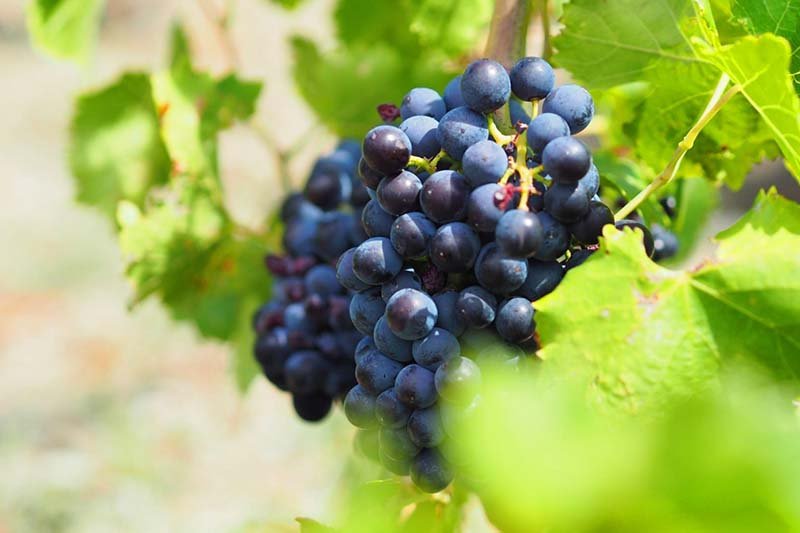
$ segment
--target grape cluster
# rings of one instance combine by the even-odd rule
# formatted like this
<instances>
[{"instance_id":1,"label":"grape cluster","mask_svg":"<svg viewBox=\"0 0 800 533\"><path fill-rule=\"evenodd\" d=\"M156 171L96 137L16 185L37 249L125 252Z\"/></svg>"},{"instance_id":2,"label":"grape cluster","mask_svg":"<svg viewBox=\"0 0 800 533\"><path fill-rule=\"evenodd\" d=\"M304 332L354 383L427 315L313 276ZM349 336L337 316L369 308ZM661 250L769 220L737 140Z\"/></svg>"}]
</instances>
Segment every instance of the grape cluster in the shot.
<instances>
[{"instance_id":1,"label":"grape cluster","mask_svg":"<svg viewBox=\"0 0 800 533\"><path fill-rule=\"evenodd\" d=\"M452 422L472 411L480 398L481 370L464 346L475 332L486 332L522 353L537 349L534 302L555 289L568 270L583 262L595 249L605 224L615 224L611 210L597 197L601 179L588 147L573 135L585 130L595 115L591 94L577 85L556 86L552 67L541 58L529 57L518 61L510 71L491 59L476 60L440 94L430 88L415 88L406 95L399 109L400 125L385 123L370 130L363 140L359 175L371 198L363 210L363 225L369 239L342 254L336 270L341 285L356 293L350 303L350 315L356 328L365 335L355 350L356 384L343 401L346 416L359 429L356 445L396 474L409 474L418 487L431 493L447 487L455 473L446 445ZM515 130L505 135L495 123L495 116L508 108ZM648 239L647 252L653 255L652 236L638 221L621 221L618 226L638 227Z\"/></svg>"},{"instance_id":2,"label":"grape cluster","mask_svg":"<svg viewBox=\"0 0 800 533\"><path fill-rule=\"evenodd\" d=\"M317 161L302 193L293 193L284 200L280 214L285 229L283 240L285 256L269 255L264 262L274 278L272 298L254 314L253 325L257 335L254 354L264 374L275 386L292 394L295 411L303 420L316 421L326 417L334 400L341 399L355 383L353 354L361 335L353 326L349 316L351 294L338 283L334 264L344 251L367 238L360 225L361 210L370 199L366 189L356 177L360 148L357 142L345 141L329 155Z\"/></svg>"}]
</instances>

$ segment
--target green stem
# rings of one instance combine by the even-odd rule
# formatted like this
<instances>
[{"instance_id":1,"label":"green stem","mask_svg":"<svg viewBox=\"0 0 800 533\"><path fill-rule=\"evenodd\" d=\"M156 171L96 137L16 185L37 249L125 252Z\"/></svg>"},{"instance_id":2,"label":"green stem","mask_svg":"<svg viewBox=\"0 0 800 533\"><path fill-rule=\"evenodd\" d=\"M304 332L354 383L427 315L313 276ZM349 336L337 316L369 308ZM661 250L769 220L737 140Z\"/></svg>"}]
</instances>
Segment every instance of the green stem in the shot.
<instances>
[{"instance_id":1,"label":"green stem","mask_svg":"<svg viewBox=\"0 0 800 533\"><path fill-rule=\"evenodd\" d=\"M553 54L552 41L550 22L550 17L548 1L546 0L541 0L541 21L543 33L543 39L542 58L549 61Z\"/></svg>"},{"instance_id":2,"label":"green stem","mask_svg":"<svg viewBox=\"0 0 800 533\"><path fill-rule=\"evenodd\" d=\"M726 91L730 80L727 74L723 74L707 106L696 122L678 145L670 161L661 173L656 176L653 181L616 213L615 220L619 221L625 218L633 212L653 193L670 182L676 175L687 152L692 149L698 136L703 129L716 115L733 96L740 92L741 87L737 85L732 87Z\"/></svg>"}]
</instances>

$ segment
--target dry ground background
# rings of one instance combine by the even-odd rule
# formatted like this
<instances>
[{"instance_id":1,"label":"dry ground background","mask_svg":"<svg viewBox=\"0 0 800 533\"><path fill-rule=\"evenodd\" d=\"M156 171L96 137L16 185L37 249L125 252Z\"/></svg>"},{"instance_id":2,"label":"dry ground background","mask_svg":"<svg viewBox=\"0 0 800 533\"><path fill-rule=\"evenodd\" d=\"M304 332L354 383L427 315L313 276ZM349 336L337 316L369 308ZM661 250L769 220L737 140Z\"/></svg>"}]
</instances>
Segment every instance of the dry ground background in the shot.
<instances>
[{"instance_id":1,"label":"dry ground background","mask_svg":"<svg viewBox=\"0 0 800 533\"><path fill-rule=\"evenodd\" d=\"M240 531L250 524L289 525L295 516L326 516L350 445L350 429L338 413L319 426L305 425L290 415L289 399L259 380L246 398L239 397L226 373L227 347L199 340L189 328L171 323L157 303L148 303L131 314L124 309L128 290L110 226L98 214L72 203L73 188L66 164L66 131L75 92L103 84L125 68L156 68L164 58L169 25L177 16L187 22L200 64L219 73L225 65L215 33L194 0L110 0L95 60L85 68L57 63L31 50L24 30L23 3L17 0L0 0L0 238L0 510L0 532ZM240 0L233 32L245 75L267 81L258 115L284 147L293 144L314 119L293 91L285 35L300 31L323 41L332 33L327 23L331 0L311 1L292 15L259 0ZM222 137L222 156L229 203L240 220L255 224L276 201L274 163L258 139L246 128L237 128ZM300 181L312 157L335 142L319 130L312 135L313 150L294 164L293 180ZM752 197L752 189L730 198L734 207L716 218L710 232L728 223ZM478 510L468 529L486 529ZM774 165L765 169L771 180L783 175ZM797 195L797 187L786 182L782 190Z\"/></svg>"}]
</instances>

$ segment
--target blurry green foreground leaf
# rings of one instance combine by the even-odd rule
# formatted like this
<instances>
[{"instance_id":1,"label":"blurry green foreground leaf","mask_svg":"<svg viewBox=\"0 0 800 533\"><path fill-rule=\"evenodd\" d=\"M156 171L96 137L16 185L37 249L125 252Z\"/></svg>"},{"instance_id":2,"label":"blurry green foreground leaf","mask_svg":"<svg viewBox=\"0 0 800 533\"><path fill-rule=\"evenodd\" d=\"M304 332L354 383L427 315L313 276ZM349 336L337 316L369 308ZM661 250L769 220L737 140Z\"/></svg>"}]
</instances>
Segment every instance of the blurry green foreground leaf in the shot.
<instances>
[{"instance_id":1,"label":"blurry green foreground leaf","mask_svg":"<svg viewBox=\"0 0 800 533\"><path fill-rule=\"evenodd\" d=\"M27 8L27 26L34 44L47 53L55 57L81 62L86 60L94 43L105 0L29 0Z\"/></svg>"}]
</instances>

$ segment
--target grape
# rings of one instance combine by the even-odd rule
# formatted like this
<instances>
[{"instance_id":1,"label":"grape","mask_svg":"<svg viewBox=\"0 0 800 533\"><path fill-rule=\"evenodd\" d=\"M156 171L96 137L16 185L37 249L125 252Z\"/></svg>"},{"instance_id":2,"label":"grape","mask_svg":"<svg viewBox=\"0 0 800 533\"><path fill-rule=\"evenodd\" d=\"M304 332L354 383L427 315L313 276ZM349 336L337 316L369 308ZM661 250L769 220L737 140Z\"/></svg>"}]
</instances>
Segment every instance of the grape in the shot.
<instances>
[{"instance_id":1,"label":"grape","mask_svg":"<svg viewBox=\"0 0 800 533\"><path fill-rule=\"evenodd\" d=\"M415 364L411 364L402 369L397 375L394 386L395 391L399 399L405 404L416 409L429 407L435 403L437 396L434 381L434 373L419 365Z\"/></svg>"},{"instance_id":2,"label":"grape","mask_svg":"<svg viewBox=\"0 0 800 533\"><path fill-rule=\"evenodd\" d=\"M285 378L288 389L295 394L309 394L317 392L321 389L325 374L328 368L328 366L321 354L315 351L308 350L296 352L288 358L284 367Z\"/></svg>"},{"instance_id":3,"label":"grape","mask_svg":"<svg viewBox=\"0 0 800 533\"><path fill-rule=\"evenodd\" d=\"M438 410L435 406L427 408L415 410L409 417L407 428L410 440L420 448L431 448L440 445L444 439L444 432Z\"/></svg>"},{"instance_id":4,"label":"grape","mask_svg":"<svg viewBox=\"0 0 800 533\"><path fill-rule=\"evenodd\" d=\"M394 429L390 428L381 428L379 432L379 444L381 452L394 459L404 459L414 457L419 451L419 447L412 442L405 428Z\"/></svg>"},{"instance_id":5,"label":"grape","mask_svg":"<svg viewBox=\"0 0 800 533\"><path fill-rule=\"evenodd\" d=\"M516 97L526 101L538 100L546 97L553 89L555 82L555 74L552 68L547 61L537 57L527 57L518 61L513 67L510 74L511 89Z\"/></svg>"},{"instance_id":6,"label":"grape","mask_svg":"<svg viewBox=\"0 0 800 533\"><path fill-rule=\"evenodd\" d=\"M289 344L287 330L284 328L273 328L272 330L257 338L254 350L256 360L267 378L272 383L281 390L288 391L284 371L285 362L291 354L292 350Z\"/></svg>"},{"instance_id":7,"label":"grape","mask_svg":"<svg viewBox=\"0 0 800 533\"><path fill-rule=\"evenodd\" d=\"M435 371L438 366L450 359L456 357L460 354L460 346L458 341L454 335L445 329L439 328L434 328L427 336L421 339L414 341L412 345L412 352L414 361L428 370Z\"/></svg>"},{"instance_id":8,"label":"grape","mask_svg":"<svg viewBox=\"0 0 800 533\"><path fill-rule=\"evenodd\" d=\"M412 148L411 143L406 134L396 127L387 125L381 125L370 130L365 137L362 148L364 158L369 166L377 171L387 175L399 172L408 164Z\"/></svg>"},{"instance_id":9,"label":"grape","mask_svg":"<svg viewBox=\"0 0 800 533\"><path fill-rule=\"evenodd\" d=\"M588 213L579 221L569 226L570 231L576 240L584 244L589 245L598 244L598 238L602 235L603 227L608 224L614 224L614 217L610 209L604 203L597 201L590 202Z\"/></svg>"},{"instance_id":10,"label":"grape","mask_svg":"<svg viewBox=\"0 0 800 533\"><path fill-rule=\"evenodd\" d=\"M359 162L358 167L358 174L361 181L368 189L376 189L380 181L384 176L379 172L370 167L366 160L362 157Z\"/></svg>"},{"instance_id":11,"label":"grape","mask_svg":"<svg viewBox=\"0 0 800 533\"><path fill-rule=\"evenodd\" d=\"M313 241L314 251L316 255L327 261L334 261L345 251L350 247L351 243L349 236L350 217L347 213L339 212L328 212L323 215L319 221Z\"/></svg>"},{"instance_id":12,"label":"grape","mask_svg":"<svg viewBox=\"0 0 800 533\"><path fill-rule=\"evenodd\" d=\"M355 294L351 300L349 306L350 318L353 324L358 331L365 335L371 335L376 324L383 315L386 305L381 297L380 288L373 288L368 290Z\"/></svg>"},{"instance_id":13,"label":"grape","mask_svg":"<svg viewBox=\"0 0 800 533\"><path fill-rule=\"evenodd\" d=\"M551 292L556 288L563 278L564 274L564 270L558 262L554 261L540 261L532 259L528 261L528 274L525 281L515 294L523 297L531 301L535 301Z\"/></svg>"},{"instance_id":14,"label":"grape","mask_svg":"<svg viewBox=\"0 0 800 533\"><path fill-rule=\"evenodd\" d=\"M658 262L673 257L677 254L679 247L679 241L677 236L659 225L653 224L652 233L654 245L653 259Z\"/></svg>"},{"instance_id":15,"label":"grape","mask_svg":"<svg viewBox=\"0 0 800 533\"><path fill-rule=\"evenodd\" d=\"M443 272L468 272L474 264L480 249L480 240L476 232L464 223L458 222L453 222L440 227L432 239L430 245L430 258L434 265Z\"/></svg>"},{"instance_id":16,"label":"grape","mask_svg":"<svg viewBox=\"0 0 800 533\"><path fill-rule=\"evenodd\" d=\"M541 245L544 239L543 229L536 214L531 212L518 209L514 209L504 213L497 225L495 232L495 240L501 251L511 257L520 258L532 257Z\"/></svg>"},{"instance_id":17,"label":"grape","mask_svg":"<svg viewBox=\"0 0 800 533\"><path fill-rule=\"evenodd\" d=\"M544 196L545 210L554 218L560 222L565 223L570 223L575 222L587 214L589 207L589 201L581 188L574 184L561 184L557 183L548 189Z\"/></svg>"},{"instance_id":18,"label":"grape","mask_svg":"<svg viewBox=\"0 0 800 533\"><path fill-rule=\"evenodd\" d=\"M466 150L472 145L489 137L487 117L466 107L457 107L447 112L440 121L437 129L439 142L448 155L457 160L461 160Z\"/></svg>"},{"instance_id":19,"label":"grape","mask_svg":"<svg viewBox=\"0 0 800 533\"><path fill-rule=\"evenodd\" d=\"M422 290L422 283L417 274L413 271L406 270L401 272L393 279L385 283L381 287L381 295L383 300L387 302L392 295L398 291L405 288L409 288L418 290Z\"/></svg>"},{"instance_id":20,"label":"grape","mask_svg":"<svg viewBox=\"0 0 800 533\"><path fill-rule=\"evenodd\" d=\"M471 286L461 291L456 306L457 313L463 322L472 327L481 329L487 327L493 323L496 313L497 301L494 295L482 287L478 286Z\"/></svg>"},{"instance_id":21,"label":"grape","mask_svg":"<svg viewBox=\"0 0 800 533\"><path fill-rule=\"evenodd\" d=\"M650 230L642 223L634 220L626 219L615 222L615 227L621 231L625 228L630 228L634 230L638 229L642 234L644 248L648 257L653 257L655 251L654 240Z\"/></svg>"},{"instance_id":22,"label":"grape","mask_svg":"<svg viewBox=\"0 0 800 533\"><path fill-rule=\"evenodd\" d=\"M469 187L464 177L457 172L450 170L443 170L434 173L424 183L420 197L420 201L423 212L432 220L440 224L460 220L466 217L466 203L469 193Z\"/></svg>"},{"instance_id":23,"label":"grape","mask_svg":"<svg viewBox=\"0 0 800 533\"><path fill-rule=\"evenodd\" d=\"M337 270L328 265L314 265L306 274L304 281L306 287L306 291L311 294L317 294L326 297L334 294L338 294L342 292L342 288L337 279Z\"/></svg>"},{"instance_id":24,"label":"grape","mask_svg":"<svg viewBox=\"0 0 800 533\"><path fill-rule=\"evenodd\" d=\"M579 86L570 84L561 86L553 90L544 101L542 107L542 111L546 113L553 113L559 115L568 123L570 130L573 135L583 131L590 123L594 115L594 103L590 94L583 88Z\"/></svg>"},{"instance_id":25,"label":"grape","mask_svg":"<svg viewBox=\"0 0 800 533\"><path fill-rule=\"evenodd\" d=\"M520 102L513 98L509 100L509 111L512 124L516 127L519 124L526 125L531 122L531 117Z\"/></svg>"},{"instance_id":26,"label":"grape","mask_svg":"<svg viewBox=\"0 0 800 533\"><path fill-rule=\"evenodd\" d=\"M529 147L534 151L534 153L541 156L546 146L552 141L557 138L569 136L570 132L569 126L564 119L557 115L552 113L542 113L532 120L527 131L527 139Z\"/></svg>"},{"instance_id":27,"label":"grape","mask_svg":"<svg viewBox=\"0 0 800 533\"><path fill-rule=\"evenodd\" d=\"M502 198L504 194L504 188L500 185L495 183L491 183L480 186L473 190L469 197L467 212L468 222L477 230L483 232L493 232L497 224L505 211L498 206L498 197Z\"/></svg>"},{"instance_id":28,"label":"grape","mask_svg":"<svg viewBox=\"0 0 800 533\"><path fill-rule=\"evenodd\" d=\"M322 209L328 211L337 208L341 202L348 198L350 194L351 183L349 175L337 165L329 163L325 164L320 160L312 171L311 175L307 181L304 192L304 196L311 202Z\"/></svg>"},{"instance_id":29,"label":"grape","mask_svg":"<svg viewBox=\"0 0 800 533\"><path fill-rule=\"evenodd\" d=\"M375 351L364 355L360 362L356 367L356 381L367 391L373 395L377 395L393 386L396 378L403 368L403 364L387 357L379 352Z\"/></svg>"},{"instance_id":30,"label":"grape","mask_svg":"<svg viewBox=\"0 0 800 533\"><path fill-rule=\"evenodd\" d=\"M407 424L410 416L413 410L400 401L394 389L390 388L380 394L375 401L375 414L381 426L388 428L397 429L404 428Z\"/></svg>"},{"instance_id":31,"label":"grape","mask_svg":"<svg viewBox=\"0 0 800 533\"><path fill-rule=\"evenodd\" d=\"M665 213L670 219L674 219L677 215L677 199L673 196L669 196L660 199L659 202L663 209Z\"/></svg>"},{"instance_id":32,"label":"grape","mask_svg":"<svg viewBox=\"0 0 800 533\"><path fill-rule=\"evenodd\" d=\"M408 171L403 171L393 176L385 177L380 183L377 190L378 200L382 208L387 212L393 215L400 215L412 211L418 210L419 206L419 193L422 188L422 183L416 175Z\"/></svg>"},{"instance_id":33,"label":"grape","mask_svg":"<svg viewBox=\"0 0 800 533\"><path fill-rule=\"evenodd\" d=\"M466 327L464 323L456 312L456 304L459 297L459 293L452 290L447 290L432 296L439 312L439 316L435 327L445 329L457 337L463 333Z\"/></svg>"},{"instance_id":34,"label":"grape","mask_svg":"<svg viewBox=\"0 0 800 533\"><path fill-rule=\"evenodd\" d=\"M564 255L569 246L570 240L570 235L566 226L556 220L544 211L537 214L543 230L543 242L534 254L534 258L541 261L553 261Z\"/></svg>"},{"instance_id":35,"label":"grape","mask_svg":"<svg viewBox=\"0 0 800 533\"><path fill-rule=\"evenodd\" d=\"M538 213L544 210L544 194L547 189L545 185L538 181L533 181L533 190L530 192L527 204L530 210Z\"/></svg>"},{"instance_id":36,"label":"grape","mask_svg":"<svg viewBox=\"0 0 800 533\"><path fill-rule=\"evenodd\" d=\"M341 255L337 264L335 274L339 284L340 284L347 289L354 291L363 291L370 287L369 285L363 282L354 275L352 262L355 252L355 248L350 248Z\"/></svg>"},{"instance_id":37,"label":"grape","mask_svg":"<svg viewBox=\"0 0 800 533\"><path fill-rule=\"evenodd\" d=\"M376 414L376 398L359 385L355 385L347 394L343 404L345 415L350 422L355 426L359 428L371 428L376 427L377 423Z\"/></svg>"},{"instance_id":38,"label":"grape","mask_svg":"<svg viewBox=\"0 0 800 533\"><path fill-rule=\"evenodd\" d=\"M446 105L444 100L437 92L432 89L426 88L414 88L408 93L404 97L400 107L400 113L403 120L416 116L427 116L438 120L446 113Z\"/></svg>"},{"instance_id":39,"label":"grape","mask_svg":"<svg viewBox=\"0 0 800 533\"><path fill-rule=\"evenodd\" d=\"M547 144L543 152L542 158L545 172L552 178L555 183L571 184L576 182L589 172L592 162L591 155L587 147L580 141L573 137L558 137Z\"/></svg>"},{"instance_id":40,"label":"grape","mask_svg":"<svg viewBox=\"0 0 800 533\"><path fill-rule=\"evenodd\" d=\"M443 95L447 110L449 111L458 107L462 107L466 105L461 92L461 76L459 75L451 80L447 85L444 91Z\"/></svg>"},{"instance_id":41,"label":"grape","mask_svg":"<svg viewBox=\"0 0 800 533\"><path fill-rule=\"evenodd\" d=\"M285 249L293 256L308 256L314 254L314 243L318 228L318 220L307 218L295 218L289 222L286 226L282 242Z\"/></svg>"},{"instance_id":42,"label":"grape","mask_svg":"<svg viewBox=\"0 0 800 533\"><path fill-rule=\"evenodd\" d=\"M590 201L597 195L600 185L600 178L598 168L592 163L589 170L578 182L578 187L583 190Z\"/></svg>"},{"instance_id":43,"label":"grape","mask_svg":"<svg viewBox=\"0 0 800 533\"><path fill-rule=\"evenodd\" d=\"M395 220L390 233L390 240L395 250L403 257L407 259L423 258L427 255L429 243L436 231L436 225L427 218L424 214L417 212L410 212L402 215Z\"/></svg>"},{"instance_id":44,"label":"grape","mask_svg":"<svg viewBox=\"0 0 800 533\"><path fill-rule=\"evenodd\" d=\"M295 302L286 306L284 313L284 319L283 321L288 331L291 332L313 333L313 325L307 318L305 307L302 303Z\"/></svg>"},{"instance_id":45,"label":"grape","mask_svg":"<svg viewBox=\"0 0 800 533\"><path fill-rule=\"evenodd\" d=\"M295 192L290 194L282 204L280 212L280 217L283 222L288 222L293 219L299 217L312 220L318 219L322 215L322 210L307 200L303 194L299 192Z\"/></svg>"},{"instance_id":46,"label":"grape","mask_svg":"<svg viewBox=\"0 0 800 533\"><path fill-rule=\"evenodd\" d=\"M479 367L470 359L463 357L457 357L448 361L437 369L435 375L435 386L440 396L447 402L460 405L468 405L474 401L480 391L481 383L481 373Z\"/></svg>"},{"instance_id":47,"label":"grape","mask_svg":"<svg viewBox=\"0 0 800 533\"><path fill-rule=\"evenodd\" d=\"M360 429L356 431L354 439L354 448L356 452L373 461L379 461L379 452L378 431L372 429L368 430Z\"/></svg>"},{"instance_id":48,"label":"grape","mask_svg":"<svg viewBox=\"0 0 800 533\"><path fill-rule=\"evenodd\" d=\"M355 274L361 281L373 285L379 285L394 278L402 269L403 265L402 257L394 250L390 240L384 237L373 237L358 246L353 257L353 269Z\"/></svg>"},{"instance_id":49,"label":"grape","mask_svg":"<svg viewBox=\"0 0 800 533\"><path fill-rule=\"evenodd\" d=\"M382 447L379 447L379 459L382 466L395 475L404 476L409 475L410 469L411 459L407 458L395 459L390 457L384 452Z\"/></svg>"},{"instance_id":50,"label":"grape","mask_svg":"<svg viewBox=\"0 0 800 533\"><path fill-rule=\"evenodd\" d=\"M412 146L412 155L427 158L432 158L441 150L438 137L438 121L431 117L419 115L408 118L399 125L399 129L403 131L408 137Z\"/></svg>"},{"instance_id":51,"label":"grape","mask_svg":"<svg viewBox=\"0 0 800 533\"><path fill-rule=\"evenodd\" d=\"M362 207L371 200L371 197L369 189L359 181L354 181L352 185L352 190L350 198L350 205L356 208ZM360 221L360 213L358 219Z\"/></svg>"},{"instance_id":52,"label":"grape","mask_svg":"<svg viewBox=\"0 0 800 533\"><path fill-rule=\"evenodd\" d=\"M527 262L522 259L511 258L503 253L496 244L492 243L483 247L475 263L475 275L480 285L496 294L510 294L523 284L527 276Z\"/></svg>"},{"instance_id":53,"label":"grape","mask_svg":"<svg viewBox=\"0 0 800 533\"><path fill-rule=\"evenodd\" d=\"M412 343L399 337L392 332L385 317L381 317L376 324L374 329L373 336L376 348L388 357L400 362L408 362L412 361Z\"/></svg>"},{"instance_id":54,"label":"grape","mask_svg":"<svg viewBox=\"0 0 800 533\"><path fill-rule=\"evenodd\" d=\"M511 89L511 84L508 74L503 66L498 62L488 59L479 59L471 63L465 71L461 79L461 93L468 107L480 113L487 113L499 109L509 100Z\"/></svg>"},{"instance_id":55,"label":"grape","mask_svg":"<svg viewBox=\"0 0 800 533\"><path fill-rule=\"evenodd\" d=\"M358 343L354 351L354 360L356 364L359 364L361 359L368 353L373 351L377 351L376 345L371 336L364 336Z\"/></svg>"},{"instance_id":56,"label":"grape","mask_svg":"<svg viewBox=\"0 0 800 533\"><path fill-rule=\"evenodd\" d=\"M313 394L303 395L295 394L293 397L293 407L300 418L306 421L313 422L321 420L327 415L331 408L332 404L332 399L328 396L323 394L315 393Z\"/></svg>"},{"instance_id":57,"label":"grape","mask_svg":"<svg viewBox=\"0 0 800 533\"><path fill-rule=\"evenodd\" d=\"M439 315L435 303L426 293L412 289L402 289L393 295L386 304L386 319L391 330L402 339L411 341L425 337L433 328Z\"/></svg>"},{"instance_id":58,"label":"grape","mask_svg":"<svg viewBox=\"0 0 800 533\"><path fill-rule=\"evenodd\" d=\"M362 212L361 219L364 230L369 237L389 237L392 225L394 221L394 217L388 213L379 205L378 201L374 199L367 203Z\"/></svg>"},{"instance_id":59,"label":"grape","mask_svg":"<svg viewBox=\"0 0 800 533\"><path fill-rule=\"evenodd\" d=\"M452 482L454 475L451 467L447 463L438 451L434 449L424 449L411 461L410 471L411 477L417 487L426 492L431 493L435 493L444 489Z\"/></svg>"},{"instance_id":60,"label":"grape","mask_svg":"<svg viewBox=\"0 0 800 533\"><path fill-rule=\"evenodd\" d=\"M466 150L462 159L463 172L470 186L474 188L486 184L498 182L503 176L508 168L508 156L503 148L499 145L489 140L485 140L474 144Z\"/></svg>"},{"instance_id":61,"label":"grape","mask_svg":"<svg viewBox=\"0 0 800 533\"><path fill-rule=\"evenodd\" d=\"M521 343L530 339L533 335L535 330L534 311L530 301L521 297L515 297L502 303L498 310L497 317L495 322L498 332L503 339L513 343Z\"/></svg>"}]
</instances>

